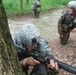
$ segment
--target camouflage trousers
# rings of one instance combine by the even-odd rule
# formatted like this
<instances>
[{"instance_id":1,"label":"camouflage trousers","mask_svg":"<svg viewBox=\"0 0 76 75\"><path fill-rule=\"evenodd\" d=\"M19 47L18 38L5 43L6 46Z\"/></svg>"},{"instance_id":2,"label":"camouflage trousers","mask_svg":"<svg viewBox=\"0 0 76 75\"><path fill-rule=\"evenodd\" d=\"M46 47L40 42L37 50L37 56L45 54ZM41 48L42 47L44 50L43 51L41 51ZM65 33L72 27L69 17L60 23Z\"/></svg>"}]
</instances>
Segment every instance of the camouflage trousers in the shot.
<instances>
[{"instance_id":1,"label":"camouflage trousers","mask_svg":"<svg viewBox=\"0 0 76 75\"><path fill-rule=\"evenodd\" d=\"M37 9L35 10L34 11L34 15L37 17L39 17L40 13L41 12Z\"/></svg>"},{"instance_id":2,"label":"camouflage trousers","mask_svg":"<svg viewBox=\"0 0 76 75\"><path fill-rule=\"evenodd\" d=\"M60 43L61 45L65 45L69 42L68 41L70 35L70 31L68 32L63 32L62 25L60 24L58 24L58 30Z\"/></svg>"},{"instance_id":3,"label":"camouflage trousers","mask_svg":"<svg viewBox=\"0 0 76 75\"><path fill-rule=\"evenodd\" d=\"M68 38L69 40L70 33L67 33L60 35L60 44L65 45L68 43Z\"/></svg>"}]
</instances>

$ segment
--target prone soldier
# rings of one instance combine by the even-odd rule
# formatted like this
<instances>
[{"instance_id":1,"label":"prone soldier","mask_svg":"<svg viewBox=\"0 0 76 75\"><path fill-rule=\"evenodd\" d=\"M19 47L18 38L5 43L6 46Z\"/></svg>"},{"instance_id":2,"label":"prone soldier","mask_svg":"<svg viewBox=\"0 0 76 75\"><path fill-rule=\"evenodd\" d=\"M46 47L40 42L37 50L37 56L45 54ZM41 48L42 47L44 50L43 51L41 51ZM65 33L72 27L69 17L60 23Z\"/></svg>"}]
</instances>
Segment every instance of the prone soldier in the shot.
<instances>
[{"instance_id":1,"label":"prone soldier","mask_svg":"<svg viewBox=\"0 0 76 75\"><path fill-rule=\"evenodd\" d=\"M40 37L40 33L38 29L37 27L36 29L36 26L32 24L28 24L23 26L22 27L19 32L14 38L14 42L15 46L17 45L18 46L22 48L23 48L23 50L21 49L17 49L17 53L18 53L19 60L21 63L23 71L27 74L25 75L28 75L27 70L28 72L28 68L31 64L31 66L37 66L35 65L41 66L41 64L38 60L34 59L31 55L29 58L29 52L35 49L35 50L39 50L41 52L45 55L50 56L53 58L53 55L50 48L49 47L49 46L46 41L42 38ZM51 75L57 75L58 73L57 74L58 68L58 64L56 62L55 63L53 59L50 59L50 64L47 64L47 68L48 66L51 70L49 71L53 71L51 73ZM40 74L38 74L39 75L49 75L44 73L45 72L40 72ZM35 74L33 75L37 75L37 73Z\"/></svg>"},{"instance_id":2,"label":"prone soldier","mask_svg":"<svg viewBox=\"0 0 76 75\"><path fill-rule=\"evenodd\" d=\"M62 45L66 45L68 41L70 35L70 31L75 32L76 32L76 1L70 1L68 4L68 9L62 12L62 14L58 21L58 32L60 36L60 44Z\"/></svg>"},{"instance_id":3,"label":"prone soldier","mask_svg":"<svg viewBox=\"0 0 76 75\"><path fill-rule=\"evenodd\" d=\"M45 41L42 37L41 39L40 33L38 29L35 25L31 24L26 24L28 25L23 25L19 31L19 33L15 35L14 39L14 43L17 51L19 60L22 66L22 70L27 74L25 75L28 75L29 66L33 66L34 67L32 71L31 70L30 75L57 75L58 73L58 69L62 69L74 74L76 74L76 68L69 65L58 60L54 58L52 53L51 49L46 41L46 39Z\"/></svg>"}]
</instances>

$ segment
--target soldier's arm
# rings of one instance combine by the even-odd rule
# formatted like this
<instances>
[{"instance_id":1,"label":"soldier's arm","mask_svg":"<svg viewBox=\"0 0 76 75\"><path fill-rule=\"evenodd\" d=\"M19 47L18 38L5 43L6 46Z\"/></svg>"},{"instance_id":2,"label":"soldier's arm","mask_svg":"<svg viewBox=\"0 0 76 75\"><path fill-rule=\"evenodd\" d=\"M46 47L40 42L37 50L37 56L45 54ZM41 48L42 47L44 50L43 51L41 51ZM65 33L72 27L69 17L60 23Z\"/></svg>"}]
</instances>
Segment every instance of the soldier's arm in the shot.
<instances>
[{"instance_id":1,"label":"soldier's arm","mask_svg":"<svg viewBox=\"0 0 76 75\"><path fill-rule=\"evenodd\" d=\"M43 39L41 39L40 42L40 49L42 52L43 53L48 56L50 57L51 55L51 58L55 58L53 56L53 54L50 47L49 46L47 42ZM51 59L50 60L50 64L48 64L48 67L52 69L56 70L60 69L58 67L58 65L56 62L55 63L53 59Z\"/></svg>"},{"instance_id":2,"label":"soldier's arm","mask_svg":"<svg viewBox=\"0 0 76 75\"><path fill-rule=\"evenodd\" d=\"M59 34L63 34L62 30L62 26L63 22L65 19L65 12L63 12L60 17L58 21L58 32Z\"/></svg>"},{"instance_id":3,"label":"soldier's arm","mask_svg":"<svg viewBox=\"0 0 76 75\"><path fill-rule=\"evenodd\" d=\"M22 45L20 39L19 38L19 34L15 34L13 41L14 43L15 44L19 46Z\"/></svg>"},{"instance_id":4,"label":"soldier's arm","mask_svg":"<svg viewBox=\"0 0 76 75\"><path fill-rule=\"evenodd\" d=\"M39 48L41 52L45 54L46 56L46 54L49 55L53 55L51 49L48 44L45 40L41 38L39 41L40 46L39 47L41 48Z\"/></svg>"},{"instance_id":5,"label":"soldier's arm","mask_svg":"<svg viewBox=\"0 0 76 75\"><path fill-rule=\"evenodd\" d=\"M62 17L60 17L58 21L58 33L61 34L62 34Z\"/></svg>"}]
</instances>

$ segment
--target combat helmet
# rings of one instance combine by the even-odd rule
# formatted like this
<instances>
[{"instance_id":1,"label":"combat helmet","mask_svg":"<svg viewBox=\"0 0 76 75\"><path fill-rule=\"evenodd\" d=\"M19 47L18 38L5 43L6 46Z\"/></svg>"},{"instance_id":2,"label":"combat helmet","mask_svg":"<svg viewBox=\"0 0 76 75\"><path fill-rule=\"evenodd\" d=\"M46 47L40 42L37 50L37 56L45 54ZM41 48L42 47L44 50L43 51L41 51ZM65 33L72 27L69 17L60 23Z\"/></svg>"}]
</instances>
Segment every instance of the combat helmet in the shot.
<instances>
[{"instance_id":1,"label":"combat helmet","mask_svg":"<svg viewBox=\"0 0 76 75\"><path fill-rule=\"evenodd\" d=\"M68 7L72 8L76 10L76 1L71 1L68 3Z\"/></svg>"},{"instance_id":2,"label":"combat helmet","mask_svg":"<svg viewBox=\"0 0 76 75\"><path fill-rule=\"evenodd\" d=\"M27 46L31 46L38 43L40 37L40 33L38 29L35 25L31 24L28 24L24 25L20 28L19 33L19 37L23 45Z\"/></svg>"}]
</instances>

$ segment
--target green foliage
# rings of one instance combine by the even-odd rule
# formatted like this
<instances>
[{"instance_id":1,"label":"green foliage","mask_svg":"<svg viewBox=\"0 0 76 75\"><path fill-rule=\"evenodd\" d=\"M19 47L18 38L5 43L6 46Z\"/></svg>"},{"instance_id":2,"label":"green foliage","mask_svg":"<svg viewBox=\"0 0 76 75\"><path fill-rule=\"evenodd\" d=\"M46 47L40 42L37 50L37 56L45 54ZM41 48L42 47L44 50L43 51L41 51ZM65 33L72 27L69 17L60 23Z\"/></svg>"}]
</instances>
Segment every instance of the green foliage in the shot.
<instances>
[{"instance_id":1,"label":"green foliage","mask_svg":"<svg viewBox=\"0 0 76 75\"><path fill-rule=\"evenodd\" d=\"M48 10L48 9L60 7L61 5L65 5L71 0L41 0L42 7L41 10L44 11ZM20 0L3 0L4 5L7 13L10 14L11 13L15 13L13 14L18 13L16 14L20 13ZM26 4L26 0L23 0L23 5L24 13L28 13L32 12L31 7L31 6L34 1L35 0L29 0L29 4Z\"/></svg>"},{"instance_id":2,"label":"green foliage","mask_svg":"<svg viewBox=\"0 0 76 75\"><path fill-rule=\"evenodd\" d=\"M19 6L19 0L18 3L15 3L14 0L3 0L4 6L6 10L6 11L9 15L11 13L15 13L19 12L19 8L20 4Z\"/></svg>"},{"instance_id":3,"label":"green foliage","mask_svg":"<svg viewBox=\"0 0 76 75\"><path fill-rule=\"evenodd\" d=\"M67 3L71 0L41 0L42 6L42 10L44 10L44 11L48 9L60 7L61 5L64 6L62 5L67 5Z\"/></svg>"}]
</instances>

